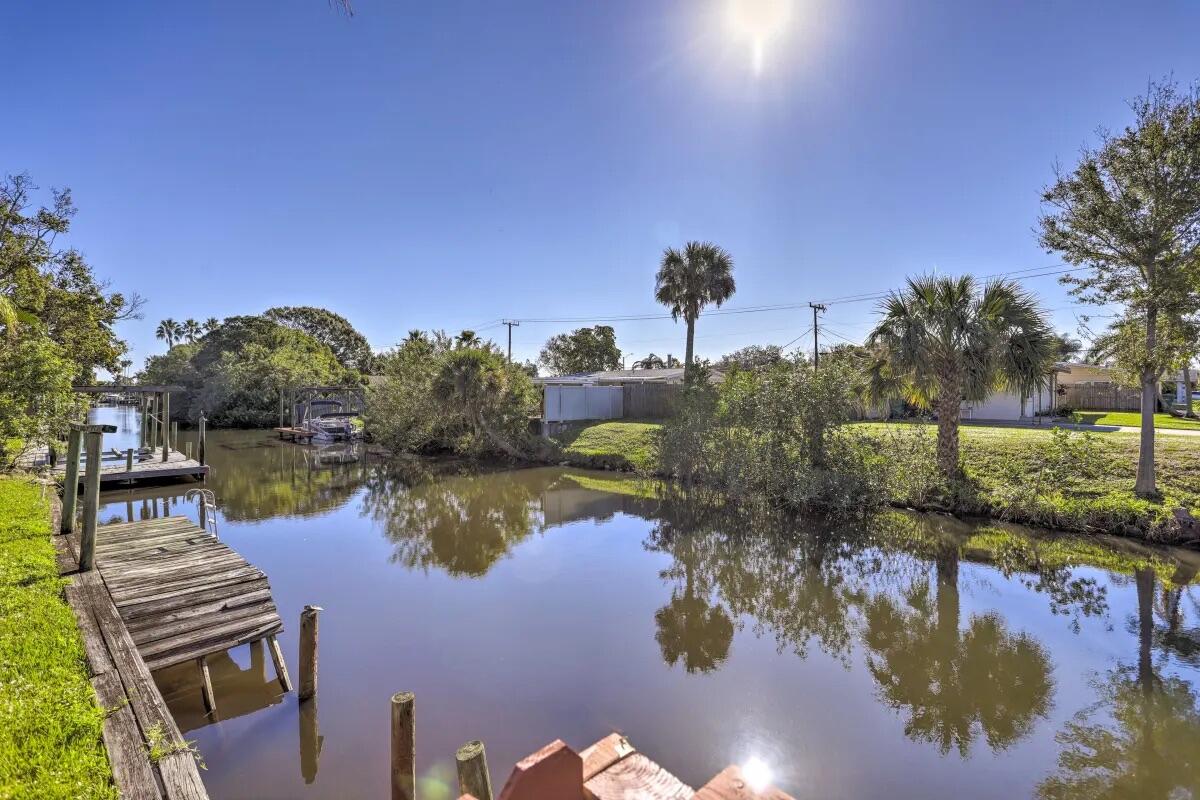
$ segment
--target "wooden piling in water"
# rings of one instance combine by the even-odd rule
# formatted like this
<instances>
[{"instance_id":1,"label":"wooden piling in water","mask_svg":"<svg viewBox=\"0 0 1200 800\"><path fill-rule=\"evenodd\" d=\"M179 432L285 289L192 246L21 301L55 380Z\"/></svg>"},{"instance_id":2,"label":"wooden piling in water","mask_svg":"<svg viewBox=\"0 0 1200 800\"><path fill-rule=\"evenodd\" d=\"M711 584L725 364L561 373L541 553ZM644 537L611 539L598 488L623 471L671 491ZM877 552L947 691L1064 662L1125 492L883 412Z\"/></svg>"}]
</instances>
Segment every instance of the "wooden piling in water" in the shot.
<instances>
[{"instance_id":1,"label":"wooden piling in water","mask_svg":"<svg viewBox=\"0 0 1200 800\"><path fill-rule=\"evenodd\" d=\"M164 391L160 395L162 404L160 409L161 415L162 458L162 462L167 463L170 449L170 431L169 427L170 421L169 398L169 392Z\"/></svg>"},{"instance_id":2,"label":"wooden piling in water","mask_svg":"<svg viewBox=\"0 0 1200 800\"><path fill-rule=\"evenodd\" d=\"M60 523L60 529L62 533L70 533L75 530L79 472L82 437L82 430L72 427L68 434L67 461L65 467L63 499L63 505Z\"/></svg>"},{"instance_id":3,"label":"wooden piling in water","mask_svg":"<svg viewBox=\"0 0 1200 800\"><path fill-rule=\"evenodd\" d=\"M201 673L202 681L202 693L205 710L210 713L216 711L215 698L213 690L209 668L205 657L200 657L197 661Z\"/></svg>"},{"instance_id":4,"label":"wooden piling in water","mask_svg":"<svg viewBox=\"0 0 1200 800\"><path fill-rule=\"evenodd\" d=\"M185 444L184 450L186 458L191 459L192 457L192 442L188 440Z\"/></svg>"},{"instance_id":5,"label":"wooden piling in water","mask_svg":"<svg viewBox=\"0 0 1200 800\"><path fill-rule=\"evenodd\" d=\"M484 744L478 740L474 740L465 744L456 751L456 759L460 790L460 794L468 794L479 800L493 800L492 788L486 758Z\"/></svg>"},{"instance_id":6,"label":"wooden piling in water","mask_svg":"<svg viewBox=\"0 0 1200 800\"><path fill-rule=\"evenodd\" d=\"M178 421L170 423L172 449L177 452L180 450L179 445L179 436Z\"/></svg>"},{"instance_id":7,"label":"wooden piling in water","mask_svg":"<svg viewBox=\"0 0 1200 800\"><path fill-rule=\"evenodd\" d=\"M135 450L132 448L128 448L126 452L126 472L133 472L134 462L134 456Z\"/></svg>"},{"instance_id":8,"label":"wooden piling in water","mask_svg":"<svg viewBox=\"0 0 1200 800\"><path fill-rule=\"evenodd\" d=\"M392 800L415 800L415 716L414 712L415 696L412 692L398 692L391 697L391 772Z\"/></svg>"},{"instance_id":9,"label":"wooden piling in water","mask_svg":"<svg viewBox=\"0 0 1200 800\"><path fill-rule=\"evenodd\" d=\"M320 606L306 605L301 614L300 625L299 685L298 694L299 701L305 701L315 697L317 692L318 674L318 625Z\"/></svg>"},{"instance_id":10,"label":"wooden piling in water","mask_svg":"<svg viewBox=\"0 0 1200 800\"><path fill-rule=\"evenodd\" d=\"M102 438L103 434L101 430L89 430L84 432L86 463L83 515L83 529L80 542L79 569L84 572L94 569L96 533L99 498L102 451Z\"/></svg>"},{"instance_id":11,"label":"wooden piling in water","mask_svg":"<svg viewBox=\"0 0 1200 800\"><path fill-rule=\"evenodd\" d=\"M202 466L206 464L206 428L207 420L202 410L198 422L199 429L198 432L198 444L197 453L199 462Z\"/></svg>"}]
</instances>

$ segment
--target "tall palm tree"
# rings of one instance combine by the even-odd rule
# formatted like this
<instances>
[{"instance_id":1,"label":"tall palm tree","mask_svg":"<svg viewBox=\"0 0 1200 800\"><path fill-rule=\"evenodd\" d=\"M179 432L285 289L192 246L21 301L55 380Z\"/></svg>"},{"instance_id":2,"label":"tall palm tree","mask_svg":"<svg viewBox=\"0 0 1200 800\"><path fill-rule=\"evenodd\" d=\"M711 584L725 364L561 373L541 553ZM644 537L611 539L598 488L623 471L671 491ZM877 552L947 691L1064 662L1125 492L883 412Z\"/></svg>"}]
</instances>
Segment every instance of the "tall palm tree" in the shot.
<instances>
[{"instance_id":1,"label":"tall palm tree","mask_svg":"<svg viewBox=\"0 0 1200 800\"><path fill-rule=\"evenodd\" d=\"M200 323L196 319L188 318L182 325L180 329L181 336L187 339L188 343L194 343L196 339L203 335L204 331Z\"/></svg>"},{"instance_id":2,"label":"tall palm tree","mask_svg":"<svg viewBox=\"0 0 1200 800\"><path fill-rule=\"evenodd\" d=\"M736 287L732 273L734 265L729 253L713 243L692 241L687 243L682 252L674 248L666 248L656 278L655 299L669 307L674 321L682 316L687 326L686 349L684 363L685 369L693 365L695 323L703 308L710 303L718 307L733 295Z\"/></svg>"},{"instance_id":3,"label":"tall palm tree","mask_svg":"<svg viewBox=\"0 0 1200 800\"><path fill-rule=\"evenodd\" d=\"M214 317L209 317L204 322L202 326L204 333L208 333L220 326L220 321Z\"/></svg>"},{"instance_id":4,"label":"tall palm tree","mask_svg":"<svg viewBox=\"0 0 1200 800\"><path fill-rule=\"evenodd\" d=\"M181 329L179 323L168 317L160 322L155 332L156 338L165 341L169 350L173 347L180 334Z\"/></svg>"},{"instance_id":5,"label":"tall palm tree","mask_svg":"<svg viewBox=\"0 0 1200 800\"><path fill-rule=\"evenodd\" d=\"M883 317L867 339L874 356L871 367L871 395L878 401L899 395L918 405L935 408L938 418L937 464L945 477L956 478L959 474L959 438L960 404L965 400L978 403L998 388L1008 388L1024 395L1045 385L1047 369L1055 356L1055 341L1035 298L1012 281L991 281L981 288L971 275L958 278L928 276L909 279L903 292L894 292L880 304Z\"/></svg>"}]
</instances>

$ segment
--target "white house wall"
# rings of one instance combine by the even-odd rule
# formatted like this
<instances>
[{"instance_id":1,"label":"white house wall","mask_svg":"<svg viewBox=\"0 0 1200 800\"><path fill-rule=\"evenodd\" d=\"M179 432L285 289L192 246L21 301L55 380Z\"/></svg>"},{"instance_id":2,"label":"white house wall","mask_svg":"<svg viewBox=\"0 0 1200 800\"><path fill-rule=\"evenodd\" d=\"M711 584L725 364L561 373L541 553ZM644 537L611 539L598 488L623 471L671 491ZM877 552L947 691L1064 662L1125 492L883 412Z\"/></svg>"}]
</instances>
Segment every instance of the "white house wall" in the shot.
<instances>
[{"instance_id":1,"label":"white house wall","mask_svg":"<svg viewBox=\"0 0 1200 800\"><path fill-rule=\"evenodd\" d=\"M559 422L589 420L619 419L623 417L623 390L621 386L596 386L546 385L544 389L544 409L543 418L545 422Z\"/></svg>"}]
</instances>

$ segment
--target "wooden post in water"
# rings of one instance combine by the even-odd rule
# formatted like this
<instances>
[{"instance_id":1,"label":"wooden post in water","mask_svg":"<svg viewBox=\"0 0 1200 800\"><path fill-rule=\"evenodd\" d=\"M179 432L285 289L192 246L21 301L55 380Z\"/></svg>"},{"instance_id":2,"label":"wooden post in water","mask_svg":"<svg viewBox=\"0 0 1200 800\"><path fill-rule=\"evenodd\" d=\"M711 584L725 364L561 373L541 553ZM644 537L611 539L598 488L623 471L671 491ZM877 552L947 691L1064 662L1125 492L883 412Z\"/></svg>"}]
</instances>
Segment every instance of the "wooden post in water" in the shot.
<instances>
[{"instance_id":1,"label":"wooden post in water","mask_svg":"<svg viewBox=\"0 0 1200 800\"><path fill-rule=\"evenodd\" d=\"M160 396L162 405L160 410L161 420L162 454L162 462L166 463L168 459L170 447L170 438L169 440L170 429L169 392L163 391Z\"/></svg>"},{"instance_id":2,"label":"wooden post in water","mask_svg":"<svg viewBox=\"0 0 1200 800\"><path fill-rule=\"evenodd\" d=\"M134 462L134 457L135 451L132 447L126 450L126 472L133 472Z\"/></svg>"},{"instance_id":3,"label":"wooden post in water","mask_svg":"<svg viewBox=\"0 0 1200 800\"><path fill-rule=\"evenodd\" d=\"M216 708L215 701L215 696L213 690L209 668L205 657L201 657L197 659L201 674L202 680L202 697L206 712L215 712Z\"/></svg>"},{"instance_id":4,"label":"wooden post in water","mask_svg":"<svg viewBox=\"0 0 1200 800\"><path fill-rule=\"evenodd\" d=\"M456 751L457 768L459 780L460 794L470 794L478 800L493 800L491 781L486 762L485 748L482 742L478 740L474 740L465 744Z\"/></svg>"},{"instance_id":5,"label":"wooden post in water","mask_svg":"<svg viewBox=\"0 0 1200 800\"><path fill-rule=\"evenodd\" d=\"M317 692L318 676L318 625L319 613L323 608L312 605L306 605L301 613L300 624L299 686L298 697L302 702L315 697Z\"/></svg>"},{"instance_id":6,"label":"wooden post in water","mask_svg":"<svg viewBox=\"0 0 1200 800\"><path fill-rule=\"evenodd\" d=\"M79 569L85 572L94 569L96 532L99 498L102 451L102 430L88 430L84 431L86 464L83 515L83 529L80 542ZM87 426L91 428L100 426Z\"/></svg>"},{"instance_id":7,"label":"wooden post in water","mask_svg":"<svg viewBox=\"0 0 1200 800\"><path fill-rule=\"evenodd\" d=\"M411 692L398 692L391 697L391 800L415 800L415 716L414 711L415 695Z\"/></svg>"},{"instance_id":8,"label":"wooden post in water","mask_svg":"<svg viewBox=\"0 0 1200 800\"><path fill-rule=\"evenodd\" d=\"M180 449L179 444L178 422L170 422L171 438L172 447L177 453Z\"/></svg>"},{"instance_id":9,"label":"wooden post in water","mask_svg":"<svg viewBox=\"0 0 1200 800\"><path fill-rule=\"evenodd\" d=\"M206 418L202 410L198 422L199 427L198 434L198 460L201 465L206 465Z\"/></svg>"},{"instance_id":10,"label":"wooden post in water","mask_svg":"<svg viewBox=\"0 0 1200 800\"><path fill-rule=\"evenodd\" d=\"M68 436L67 459L65 468L62 515L60 522L60 529L62 533L70 533L75 530L79 472L82 436L82 429L72 426L69 431Z\"/></svg>"},{"instance_id":11,"label":"wooden post in water","mask_svg":"<svg viewBox=\"0 0 1200 800\"><path fill-rule=\"evenodd\" d=\"M192 457L192 442L190 441L185 442L184 450L186 458L190 460Z\"/></svg>"}]
</instances>

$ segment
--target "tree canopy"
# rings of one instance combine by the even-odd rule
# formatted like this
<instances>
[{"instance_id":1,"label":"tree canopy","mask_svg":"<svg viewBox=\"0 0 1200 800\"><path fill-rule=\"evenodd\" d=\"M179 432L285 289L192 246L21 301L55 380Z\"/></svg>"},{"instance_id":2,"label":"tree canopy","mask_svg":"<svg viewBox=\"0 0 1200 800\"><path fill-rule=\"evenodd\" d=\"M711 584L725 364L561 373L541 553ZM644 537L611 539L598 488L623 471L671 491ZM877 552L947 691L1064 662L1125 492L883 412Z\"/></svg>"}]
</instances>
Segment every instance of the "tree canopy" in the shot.
<instances>
[{"instance_id":1,"label":"tree canopy","mask_svg":"<svg viewBox=\"0 0 1200 800\"><path fill-rule=\"evenodd\" d=\"M548 340L540 353L538 363L555 375L559 375L619 369L621 365L621 350L617 347L614 329L610 326L598 325L588 328L580 328L568 334L558 334Z\"/></svg>"},{"instance_id":2,"label":"tree canopy","mask_svg":"<svg viewBox=\"0 0 1200 800\"><path fill-rule=\"evenodd\" d=\"M304 332L330 349L343 367L370 374L374 365L374 357L367 339L344 317L326 309L307 306L293 307L275 307L267 310L263 316L279 324Z\"/></svg>"}]
</instances>

